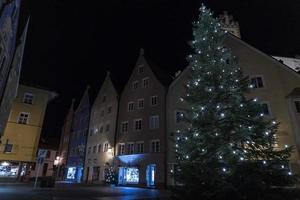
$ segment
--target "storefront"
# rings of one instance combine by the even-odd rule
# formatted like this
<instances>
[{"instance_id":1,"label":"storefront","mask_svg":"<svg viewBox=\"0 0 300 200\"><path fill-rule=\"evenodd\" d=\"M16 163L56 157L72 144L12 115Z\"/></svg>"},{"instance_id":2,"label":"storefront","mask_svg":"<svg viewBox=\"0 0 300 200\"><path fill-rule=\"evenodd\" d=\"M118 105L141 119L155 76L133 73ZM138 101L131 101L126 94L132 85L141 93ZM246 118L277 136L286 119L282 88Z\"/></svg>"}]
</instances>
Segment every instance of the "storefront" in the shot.
<instances>
[{"instance_id":1,"label":"storefront","mask_svg":"<svg viewBox=\"0 0 300 200\"><path fill-rule=\"evenodd\" d=\"M83 170L83 168L81 167L68 167L67 169L66 180L68 181L80 183L81 181Z\"/></svg>"},{"instance_id":2,"label":"storefront","mask_svg":"<svg viewBox=\"0 0 300 200\"><path fill-rule=\"evenodd\" d=\"M134 184L138 184L139 182L139 169L135 167L120 167L119 170L119 178L118 183L121 185Z\"/></svg>"},{"instance_id":3,"label":"storefront","mask_svg":"<svg viewBox=\"0 0 300 200\"><path fill-rule=\"evenodd\" d=\"M0 161L0 179L1 177L12 178L16 178L18 176L19 164L19 163L4 161Z\"/></svg>"}]
</instances>

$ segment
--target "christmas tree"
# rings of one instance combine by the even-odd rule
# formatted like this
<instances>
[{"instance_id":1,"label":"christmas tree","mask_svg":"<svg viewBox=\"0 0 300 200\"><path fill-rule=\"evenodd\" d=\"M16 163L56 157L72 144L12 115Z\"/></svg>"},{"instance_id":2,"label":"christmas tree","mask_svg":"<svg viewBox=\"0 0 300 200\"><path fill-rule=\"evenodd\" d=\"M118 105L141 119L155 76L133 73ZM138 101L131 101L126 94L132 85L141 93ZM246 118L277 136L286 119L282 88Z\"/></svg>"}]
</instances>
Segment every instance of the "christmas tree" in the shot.
<instances>
[{"instance_id":1,"label":"christmas tree","mask_svg":"<svg viewBox=\"0 0 300 200\"><path fill-rule=\"evenodd\" d=\"M226 34L222 29L218 19L214 18L210 10L202 6L200 10L199 20L194 25L193 32L194 40L190 43L194 53L188 56L188 60L191 67L190 77L186 84L186 95L180 99L192 108L181 119L187 123L187 128L176 132L176 156L178 165L174 175L177 185L174 191L176 197L182 199L252 199L265 199L271 190L272 186L286 185L294 182L295 178L288 166L288 160L291 154L292 148L287 146L275 150L276 138L276 131L279 124L274 120L267 119L262 112L262 108L257 99L246 99L244 95L252 90L253 86L243 74L230 50L224 47L224 41Z\"/></svg>"},{"instance_id":2,"label":"christmas tree","mask_svg":"<svg viewBox=\"0 0 300 200\"><path fill-rule=\"evenodd\" d=\"M117 176L113 167L111 166L107 166L109 167L105 169L105 183L110 184L116 184L117 182Z\"/></svg>"}]
</instances>

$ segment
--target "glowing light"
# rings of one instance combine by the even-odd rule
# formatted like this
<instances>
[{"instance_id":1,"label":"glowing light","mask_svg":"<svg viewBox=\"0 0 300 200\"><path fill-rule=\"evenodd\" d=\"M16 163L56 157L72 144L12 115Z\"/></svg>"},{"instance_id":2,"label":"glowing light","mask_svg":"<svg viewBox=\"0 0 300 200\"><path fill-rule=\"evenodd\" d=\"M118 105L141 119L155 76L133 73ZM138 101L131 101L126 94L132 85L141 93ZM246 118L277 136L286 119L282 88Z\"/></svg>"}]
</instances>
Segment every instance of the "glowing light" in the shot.
<instances>
[{"instance_id":1,"label":"glowing light","mask_svg":"<svg viewBox=\"0 0 300 200\"><path fill-rule=\"evenodd\" d=\"M225 114L223 113L221 113L221 117L225 117Z\"/></svg>"},{"instance_id":2,"label":"glowing light","mask_svg":"<svg viewBox=\"0 0 300 200\"><path fill-rule=\"evenodd\" d=\"M284 145L285 148L288 148L288 145Z\"/></svg>"},{"instance_id":3,"label":"glowing light","mask_svg":"<svg viewBox=\"0 0 300 200\"><path fill-rule=\"evenodd\" d=\"M222 171L225 172L227 171L226 168L222 168Z\"/></svg>"},{"instance_id":4,"label":"glowing light","mask_svg":"<svg viewBox=\"0 0 300 200\"><path fill-rule=\"evenodd\" d=\"M288 172L288 175L292 175L292 172Z\"/></svg>"},{"instance_id":5,"label":"glowing light","mask_svg":"<svg viewBox=\"0 0 300 200\"><path fill-rule=\"evenodd\" d=\"M266 161L263 161L264 166L266 163Z\"/></svg>"},{"instance_id":6,"label":"glowing light","mask_svg":"<svg viewBox=\"0 0 300 200\"><path fill-rule=\"evenodd\" d=\"M284 169L284 165L281 165L281 168Z\"/></svg>"},{"instance_id":7,"label":"glowing light","mask_svg":"<svg viewBox=\"0 0 300 200\"><path fill-rule=\"evenodd\" d=\"M256 102L257 102L257 98L254 98L253 101Z\"/></svg>"},{"instance_id":8,"label":"glowing light","mask_svg":"<svg viewBox=\"0 0 300 200\"><path fill-rule=\"evenodd\" d=\"M0 165L5 167L10 165L10 163L5 161L1 163L2 164Z\"/></svg>"}]
</instances>

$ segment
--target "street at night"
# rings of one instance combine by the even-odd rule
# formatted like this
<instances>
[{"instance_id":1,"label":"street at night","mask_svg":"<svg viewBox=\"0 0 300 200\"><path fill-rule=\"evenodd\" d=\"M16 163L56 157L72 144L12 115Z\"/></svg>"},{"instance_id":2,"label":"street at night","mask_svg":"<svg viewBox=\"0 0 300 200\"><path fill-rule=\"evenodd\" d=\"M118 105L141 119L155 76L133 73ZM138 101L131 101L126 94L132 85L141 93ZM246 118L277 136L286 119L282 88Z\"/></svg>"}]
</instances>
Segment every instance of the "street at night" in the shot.
<instances>
[{"instance_id":1,"label":"street at night","mask_svg":"<svg viewBox=\"0 0 300 200\"><path fill-rule=\"evenodd\" d=\"M89 185L67 184L57 184L56 188L43 188L33 189L33 184L17 184L13 183L9 184L7 183L5 184L0 184L0 199L3 200L124 200L155 199L159 199L163 200L168 198L170 194L169 191L164 190L148 189L128 187L115 187L94 185L94 186Z\"/></svg>"}]
</instances>

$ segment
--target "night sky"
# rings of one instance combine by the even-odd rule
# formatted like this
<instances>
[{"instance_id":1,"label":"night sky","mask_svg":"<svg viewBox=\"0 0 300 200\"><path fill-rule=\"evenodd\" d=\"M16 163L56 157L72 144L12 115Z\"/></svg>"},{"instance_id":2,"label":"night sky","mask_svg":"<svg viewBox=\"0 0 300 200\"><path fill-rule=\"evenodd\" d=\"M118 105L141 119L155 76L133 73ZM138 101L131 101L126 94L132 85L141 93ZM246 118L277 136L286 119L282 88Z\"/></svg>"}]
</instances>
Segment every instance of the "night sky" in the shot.
<instances>
[{"instance_id":1,"label":"night sky","mask_svg":"<svg viewBox=\"0 0 300 200\"><path fill-rule=\"evenodd\" d=\"M59 93L59 97L49 104L42 133L42 137L58 146L62 124L73 97L78 103L87 85L91 86L91 98L94 99L105 76L107 70L111 71L113 77L121 85L125 83L136 61L140 47L145 48L145 54L161 67L172 74L188 65L184 59L190 50L187 44L192 38L192 22L198 18L198 9L203 2L218 15L225 9L239 21L241 28L242 39L257 48L270 55L287 56L293 57L300 52L300 0L209 0L205 1L195 0L95 0L85 1L63 0L23 0L21 23L25 21L29 13L31 17L24 57L21 82L38 85L50 89Z\"/></svg>"}]
</instances>

